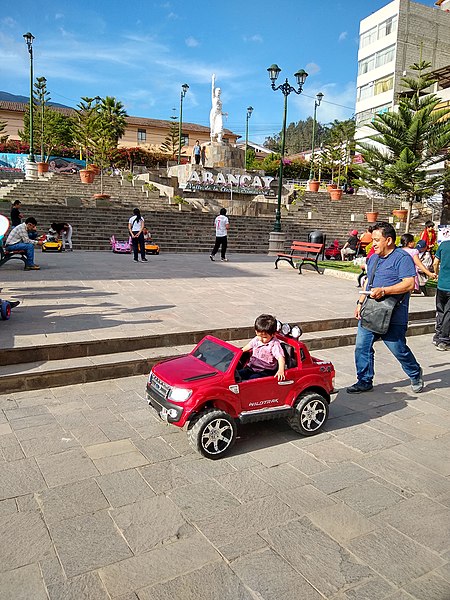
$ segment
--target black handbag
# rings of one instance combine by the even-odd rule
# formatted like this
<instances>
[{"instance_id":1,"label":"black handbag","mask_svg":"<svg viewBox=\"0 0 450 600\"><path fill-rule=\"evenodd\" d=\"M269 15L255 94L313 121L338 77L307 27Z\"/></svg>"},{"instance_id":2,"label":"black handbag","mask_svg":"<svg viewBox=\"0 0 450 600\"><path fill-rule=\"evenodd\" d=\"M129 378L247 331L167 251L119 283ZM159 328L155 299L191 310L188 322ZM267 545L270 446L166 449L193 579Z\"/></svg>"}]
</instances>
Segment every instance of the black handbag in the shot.
<instances>
[{"instance_id":1,"label":"black handbag","mask_svg":"<svg viewBox=\"0 0 450 600\"><path fill-rule=\"evenodd\" d=\"M365 299L360 311L361 325L366 329L380 335L385 334L388 330L394 309L403 299L404 295L400 298L393 296L385 296L378 300L368 297ZM376 269L380 258L378 256L370 277L369 286L370 288L374 279Z\"/></svg>"}]
</instances>

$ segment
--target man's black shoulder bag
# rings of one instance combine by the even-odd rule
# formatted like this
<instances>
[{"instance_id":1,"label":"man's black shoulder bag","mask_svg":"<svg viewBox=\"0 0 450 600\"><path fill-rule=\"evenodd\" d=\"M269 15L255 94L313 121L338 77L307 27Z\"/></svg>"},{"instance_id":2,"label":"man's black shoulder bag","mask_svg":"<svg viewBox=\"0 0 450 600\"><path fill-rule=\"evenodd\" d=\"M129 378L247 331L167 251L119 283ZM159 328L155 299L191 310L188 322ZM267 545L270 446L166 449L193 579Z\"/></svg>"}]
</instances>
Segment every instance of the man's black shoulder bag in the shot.
<instances>
[{"instance_id":1,"label":"man's black shoulder bag","mask_svg":"<svg viewBox=\"0 0 450 600\"><path fill-rule=\"evenodd\" d=\"M393 296L385 296L378 300L370 297L366 297L360 311L361 321L361 325L366 329L380 335L384 335L388 330L394 308L402 301L405 295L400 298ZM370 277L369 286L371 289L379 259L378 255Z\"/></svg>"}]
</instances>

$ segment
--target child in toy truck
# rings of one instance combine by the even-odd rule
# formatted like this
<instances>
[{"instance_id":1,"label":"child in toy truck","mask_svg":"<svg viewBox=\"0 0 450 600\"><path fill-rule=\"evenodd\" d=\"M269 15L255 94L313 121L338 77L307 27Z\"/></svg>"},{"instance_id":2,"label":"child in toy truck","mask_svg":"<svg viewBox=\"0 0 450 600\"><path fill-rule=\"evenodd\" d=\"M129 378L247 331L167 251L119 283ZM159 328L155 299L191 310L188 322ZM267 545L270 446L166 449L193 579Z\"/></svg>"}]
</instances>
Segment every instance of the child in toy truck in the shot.
<instances>
[{"instance_id":1,"label":"child in toy truck","mask_svg":"<svg viewBox=\"0 0 450 600\"><path fill-rule=\"evenodd\" d=\"M255 321L255 330L256 336L247 344L242 348L243 352L253 351L248 364L243 368L238 370L238 374L241 380L247 380L270 376L277 377L278 381L285 380L285 359L283 350L279 341L275 336L277 329L277 320L272 315L262 314Z\"/></svg>"}]
</instances>

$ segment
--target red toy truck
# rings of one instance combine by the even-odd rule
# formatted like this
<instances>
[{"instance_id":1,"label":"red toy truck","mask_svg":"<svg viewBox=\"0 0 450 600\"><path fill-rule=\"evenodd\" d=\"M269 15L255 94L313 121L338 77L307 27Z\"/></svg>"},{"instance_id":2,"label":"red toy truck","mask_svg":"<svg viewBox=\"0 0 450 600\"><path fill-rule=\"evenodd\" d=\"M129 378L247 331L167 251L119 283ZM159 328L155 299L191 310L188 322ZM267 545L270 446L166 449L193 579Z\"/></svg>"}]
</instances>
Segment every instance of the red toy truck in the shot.
<instances>
[{"instance_id":1,"label":"red toy truck","mask_svg":"<svg viewBox=\"0 0 450 600\"><path fill-rule=\"evenodd\" d=\"M148 403L155 410L160 419L186 430L190 444L205 457L212 459L222 458L234 443L237 435L237 424L280 418L284 418L295 431L306 436L317 434L327 421L331 396L334 392L335 371L332 363L312 357L304 344L287 332L290 327L286 324L276 335L280 341L286 357L286 379L280 382L274 376L242 381L237 371L243 368L249 359L249 355L236 346L209 335L205 336L189 354L163 361L152 367L147 384Z\"/></svg>"}]
</instances>

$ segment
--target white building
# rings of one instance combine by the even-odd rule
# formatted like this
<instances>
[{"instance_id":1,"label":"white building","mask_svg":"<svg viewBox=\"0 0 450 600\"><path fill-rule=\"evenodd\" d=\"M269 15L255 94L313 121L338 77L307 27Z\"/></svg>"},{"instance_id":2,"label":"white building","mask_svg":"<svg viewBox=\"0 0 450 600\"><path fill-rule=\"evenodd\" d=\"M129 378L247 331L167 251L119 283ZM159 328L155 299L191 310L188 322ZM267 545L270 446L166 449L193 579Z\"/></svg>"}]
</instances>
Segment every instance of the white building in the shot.
<instances>
[{"instance_id":1,"label":"white building","mask_svg":"<svg viewBox=\"0 0 450 600\"><path fill-rule=\"evenodd\" d=\"M441 69L450 65L450 0L436 0L437 9L407 0L394 0L360 22L360 39L358 57L357 95L355 108L356 124L355 140L360 140L374 133L367 125L371 122L375 114L393 109L397 102L398 95L402 92L401 79L407 74L411 74L408 67L422 59L431 63L433 70ZM439 94L439 84L434 91Z\"/></svg>"}]
</instances>

